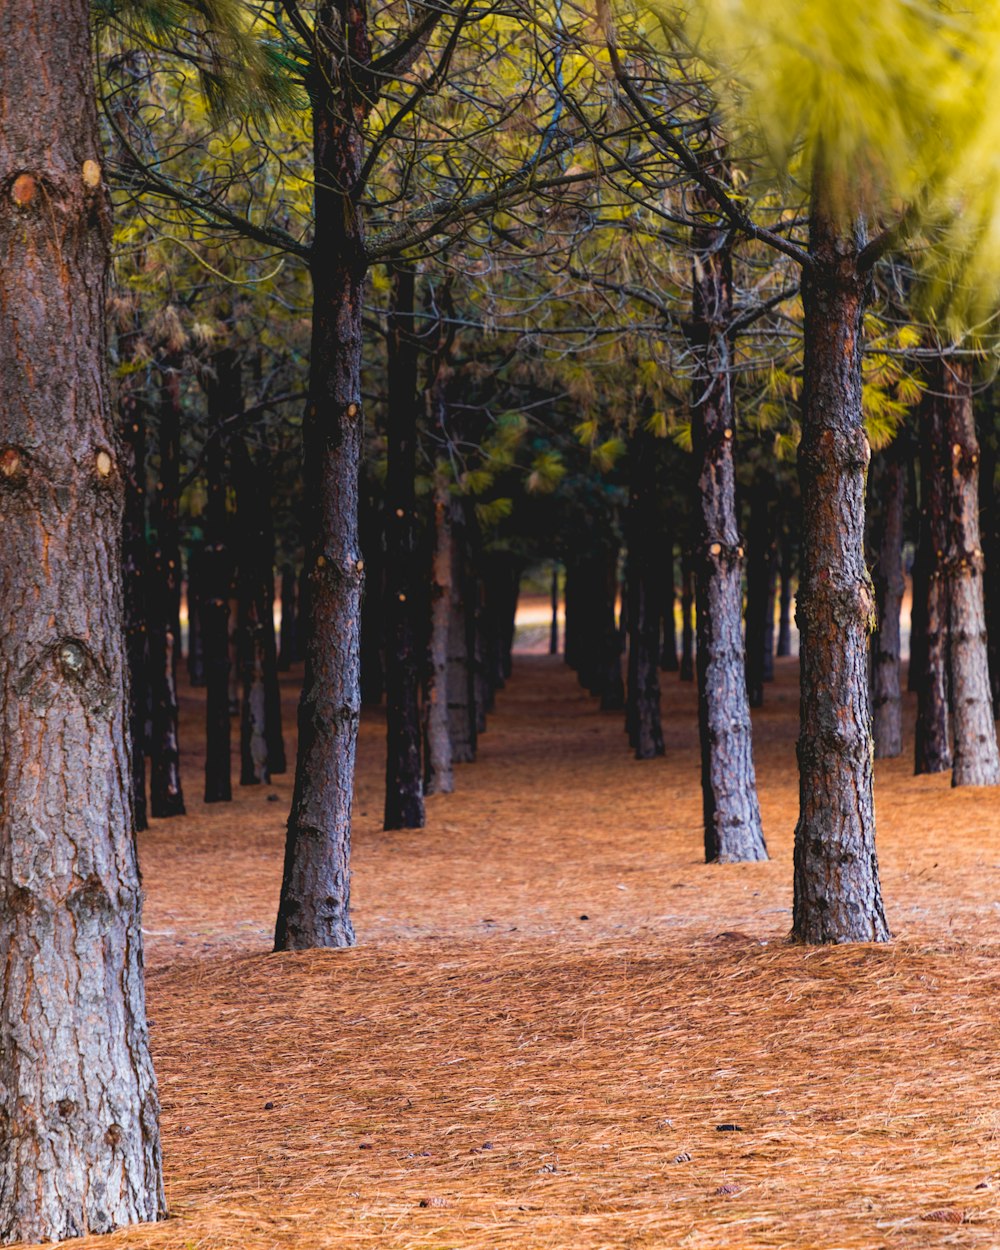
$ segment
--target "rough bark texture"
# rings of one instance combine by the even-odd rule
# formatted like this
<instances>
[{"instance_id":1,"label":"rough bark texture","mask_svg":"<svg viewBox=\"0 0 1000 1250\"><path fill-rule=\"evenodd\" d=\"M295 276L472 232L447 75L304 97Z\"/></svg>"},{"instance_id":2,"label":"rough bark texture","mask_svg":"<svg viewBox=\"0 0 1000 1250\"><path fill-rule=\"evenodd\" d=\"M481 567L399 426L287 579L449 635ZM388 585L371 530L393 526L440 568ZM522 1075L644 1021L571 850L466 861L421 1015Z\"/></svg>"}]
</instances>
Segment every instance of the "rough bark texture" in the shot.
<instances>
[{"instance_id":1,"label":"rough bark texture","mask_svg":"<svg viewBox=\"0 0 1000 1250\"><path fill-rule=\"evenodd\" d=\"M693 505L696 528L697 628L698 632L697 665L705 851L708 863L767 859L757 795L742 632L742 546L737 523L734 460L734 417L731 395L728 327L732 314L732 258L720 228L705 226L694 229L692 243L696 259L690 341L698 365L692 380L692 444L695 485Z\"/></svg>"},{"instance_id":2,"label":"rough bark texture","mask_svg":"<svg viewBox=\"0 0 1000 1250\"><path fill-rule=\"evenodd\" d=\"M942 456L946 443L943 425L945 409L930 389L922 401L920 409L921 512L918 556L914 579L914 609L916 644L911 651L911 670L916 673L915 685L918 705L915 738L915 774L943 772L953 766L950 740L949 647L947 584L943 563L948 540L948 467Z\"/></svg>"},{"instance_id":3,"label":"rough bark texture","mask_svg":"<svg viewBox=\"0 0 1000 1250\"><path fill-rule=\"evenodd\" d=\"M440 470L435 478L433 501L433 542L427 663L425 677L423 712L425 773L424 786L426 794L450 793L455 789L448 719L447 678L452 566L450 493L447 480Z\"/></svg>"},{"instance_id":4,"label":"rough bark texture","mask_svg":"<svg viewBox=\"0 0 1000 1250\"><path fill-rule=\"evenodd\" d=\"M179 723L177 672L181 649L180 614L181 562L178 511L181 408L179 359L169 357L161 367L161 395L158 438L160 465L152 512L156 535L151 556L151 574L148 586L149 622L148 635L152 733L151 742L150 810L153 817L165 818L184 814L185 809L180 772Z\"/></svg>"},{"instance_id":5,"label":"rough bark texture","mask_svg":"<svg viewBox=\"0 0 1000 1250\"><path fill-rule=\"evenodd\" d=\"M313 306L310 381L303 430L309 610L295 780L275 938L278 950L352 945L355 939L350 917L350 848L353 781L360 708L359 625L365 571L358 540L358 483L363 427L361 384L363 291L366 275L361 208L364 122L370 107L363 71L371 59L365 12L351 3L334 4L324 0L315 9L315 71L311 77L315 180L315 222L311 266Z\"/></svg>"},{"instance_id":6,"label":"rough bark texture","mask_svg":"<svg viewBox=\"0 0 1000 1250\"><path fill-rule=\"evenodd\" d=\"M387 637L385 665L387 748L384 829L421 829L425 820L421 749L419 633L417 618L419 603L416 562L417 536L416 490L418 347L414 336L415 274L411 266L398 265L393 274L394 303L388 326L388 368L387 469L384 522L386 549L386 615Z\"/></svg>"},{"instance_id":7,"label":"rough bark texture","mask_svg":"<svg viewBox=\"0 0 1000 1250\"><path fill-rule=\"evenodd\" d=\"M157 1096L148 1045L142 966L141 895L132 826L120 551L124 477L110 404L106 363L105 294L111 227L102 175L85 0L23 0L0 9L0 569L0 1135L0 1240L35 1242L101 1232L163 1215Z\"/></svg>"},{"instance_id":8,"label":"rough bark texture","mask_svg":"<svg viewBox=\"0 0 1000 1250\"><path fill-rule=\"evenodd\" d=\"M1000 544L998 530L998 504L995 478L997 467L996 430L997 414L994 403L983 402L977 405L977 416L981 419L980 514L981 536L984 555L984 592L991 688L995 718L1000 717Z\"/></svg>"},{"instance_id":9,"label":"rough bark texture","mask_svg":"<svg viewBox=\"0 0 1000 1250\"><path fill-rule=\"evenodd\" d=\"M877 612L877 630L873 639L872 674L873 711L873 734L875 758L894 758L902 753L901 633L900 617L905 585L902 562L904 515L905 472L903 437L901 433L884 456L878 483L881 509L877 537L877 554L874 572Z\"/></svg>"},{"instance_id":10,"label":"rough bark texture","mask_svg":"<svg viewBox=\"0 0 1000 1250\"><path fill-rule=\"evenodd\" d=\"M801 642L801 702L798 753L800 776L800 817L795 831L793 937L804 942L887 941L889 936L882 905L875 842L872 747L868 673L868 638L874 623L873 591L864 558L865 480L870 451L862 419L861 339L867 280L857 270L862 231L843 229L830 215L822 177L815 182L810 230L811 267L803 273L804 345L804 388L799 466L803 516L801 574L797 611Z\"/></svg>"},{"instance_id":11,"label":"rough bark texture","mask_svg":"<svg viewBox=\"0 0 1000 1250\"><path fill-rule=\"evenodd\" d=\"M990 684L983 586L984 561L979 524L979 446L976 436L972 397L972 364L964 360L941 360L939 377L944 406L943 433L946 440L941 459L949 465L947 542L944 565L948 586L951 698L954 745L952 785L1000 785L1000 766Z\"/></svg>"}]
</instances>

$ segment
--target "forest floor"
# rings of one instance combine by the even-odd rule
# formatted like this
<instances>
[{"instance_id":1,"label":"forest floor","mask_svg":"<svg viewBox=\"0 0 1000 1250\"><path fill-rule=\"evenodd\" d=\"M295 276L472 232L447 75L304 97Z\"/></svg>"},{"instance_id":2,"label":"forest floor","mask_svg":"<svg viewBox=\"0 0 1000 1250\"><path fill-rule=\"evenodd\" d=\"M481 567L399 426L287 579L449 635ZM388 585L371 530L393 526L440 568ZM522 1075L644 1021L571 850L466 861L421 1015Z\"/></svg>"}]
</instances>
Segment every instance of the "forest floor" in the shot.
<instances>
[{"instance_id":1,"label":"forest floor","mask_svg":"<svg viewBox=\"0 0 1000 1250\"><path fill-rule=\"evenodd\" d=\"M879 846L892 945L812 949L789 946L792 838L796 812L796 661L783 661L753 724L769 863L719 867L702 863L695 690L664 675L665 759L644 763L630 758L618 715L600 714L558 658L521 656L482 741L479 762L457 770L457 794L430 799L425 831L382 833L383 716L366 712L360 742L354 885L355 950L269 954L292 773L265 787L239 789L231 806L200 802L202 692L184 691L185 778L189 816L156 823L142 838L149 1010L160 1089L169 1222L82 1243L107 1250L357 1250L563 1250L774 1247L877 1248L1000 1245L1000 934L1000 802L995 792L950 790L949 776L911 777L912 701L906 755L877 765ZM293 740L295 678L286 680L286 733Z\"/></svg>"}]
</instances>

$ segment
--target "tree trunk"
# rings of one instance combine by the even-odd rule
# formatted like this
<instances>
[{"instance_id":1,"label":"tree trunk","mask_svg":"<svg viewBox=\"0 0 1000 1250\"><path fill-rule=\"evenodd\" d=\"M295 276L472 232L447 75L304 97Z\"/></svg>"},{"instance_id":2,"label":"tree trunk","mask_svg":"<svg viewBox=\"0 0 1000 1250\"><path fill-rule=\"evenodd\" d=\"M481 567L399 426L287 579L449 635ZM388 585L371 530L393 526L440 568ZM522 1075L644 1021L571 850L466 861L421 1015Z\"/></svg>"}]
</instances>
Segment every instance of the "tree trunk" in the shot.
<instances>
[{"instance_id":1,"label":"tree trunk","mask_svg":"<svg viewBox=\"0 0 1000 1250\"><path fill-rule=\"evenodd\" d=\"M950 740L949 645L947 581L944 575L943 560L948 541L948 465L941 457L947 446L944 425L944 407L934 395L933 388L923 397L920 408L921 512L917 570L914 579L915 604L919 603L919 646L911 657L911 666L916 665L917 716L915 740L915 774L942 772L953 766Z\"/></svg>"},{"instance_id":2,"label":"tree trunk","mask_svg":"<svg viewBox=\"0 0 1000 1250\"><path fill-rule=\"evenodd\" d=\"M153 511L156 538L151 557L150 612L148 634L152 714L150 810L154 818L166 818L185 814L180 768L177 670L181 652L180 619L181 562L178 517L181 408L179 358L168 358L160 369L162 394L159 410L159 444L160 466Z\"/></svg>"},{"instance_id":3,"label":"tree trunk","mask_svg":"<svg viewBox=\"0 0 1000 1250\"><path fill-rule=\"evenodd\" d=\"M276 950L352 945L355 939L350 917L350 844L354 770L360 709L360 622L364 568L358 540L358 493L363 427L361 387L363 294L366 272L361 208L364 122L371 106L358 81L371 56L363 8L320 2L315 13L315 72L311 77L315 174L315 226L310 265L313 287L313 319L309 392L303 428L309 609L295 781L275 939ZM339 56L340 31L349 54Z\"/></svg>"},{"instance_id":4,"label":"tree trunk","mask_svg":"<svg viewBox=\"0 0 1000 1250\"><path fill-rule=\"evenodd\" d=\"M297 657L296 575L292 565L284 565L281 572L280 591L281 613L280 640L277 668L279 672L288 672Z\"/></svg>"},{"instance_id":5,"label":"tree trunk","mask_svg":"<svg viewBox=\"0 0 1000 1250\"><path fill-rule=\"evenodd\" d=\"M227 538L225 463L225 444L221 438L211 438L206 450L205 459L208 498L206 510L204 569L203 627L206 681L206 720L205 803L231 801L231 733L229 703L229 610L232 570ZM209 395L209 414L214 414L216 407L211 389Z\"/></svg>"},{"instance_id":6,"label":"tree trunk","mask_svg":"<svg viewBox=\"0 0 1000 1250\"><path fill-rule=\"evenodd\" d=\"M430 617L428 651L423 702L425 775L424 780L424 794L451 793L454 788L451 742L448 721L448 645L451 610L451 589L452 567L451 502L448 482L440 468L434 478L433 513L433 550L431 572Z\"/></svg>"},{"instance_id":7,"label":"tree trunk","mask_svg":"<svg viewBox=\"0 0 1000 1250\"><path fill-rule=\"evenodd\" d=\"M901 432L885 454L879 481L881 515L877 538L877 558L874 575L877 612L877 628L873 641L872 681L874 725L874 758L894 758L902 753L901 635L900 616L905 586L902 563L905 475L903 436Z\"/></svg>"},{"instance_id":8,"label":"tree trunk","mask_svg":"<svg viewBox=\"0 0 1000 1250\"><path fill-rule=\"evenodd\" d=\"M124 621L129 682L128 720L132 776L132 796L135 832L148 828L146 793L146 715L148 700L147 667L148 663L146 594L148 557L145 508L146 457L144 416L134 387L128 378L120 382L119 407L124 493L122 564L124 600ZM121 354L126 360L131 359L131 342Z\"/></svg>"},{"instance_id":9,"label":"tree trunk","mask_svg":"<svg viewBox=\"0 0 1000 1250\"><path fill-rule=\"evenodd\" d=\"M673 521L668 518L663 554L662 609L662 638L660 658L661 672L679 672L679 667L675 613L676 600Z\"/></svg>"},{"instance_id":10,"label":"tree trunk","mask_svg":"<svg viewBox=\"0 0 1000 1250\"><path fill-rule=\"evenodd\" d=\"M698 697L705 849L707 862L732 862L767 859L757 794L742 633L742 546L737 523L734 458L734 417L731 394L729 325L732 315L732 257L723 229L702 225L693 231L694 266L693 285L694 295L690 339L697 364L692 383L692 447L695 472L694 512L696 535Z\"/></svg>"},{"instance_id":11,"label":"tree trunk","mask_svg":"<svg viewBox=\"0 0 1000 1250\"><path fill-rule=\"evenodd\" d=\"M994 401L982 405L982 430L980 441L982 459L980 481L980 512L984 558L984 594L991 688L994 718L1000 717L1000 544L998 532L997 497L995 477L997 467L996 434L995 430L997 415Z\"/></svg>"},{"instance_id":12,"label":"tree trunk","mask_svg":"<svg viewBox=\"0 0 1000 1250\"><path fill-rule=\"evenodd\" d=\"M800 588L797 613L801 638L800 732L798 743L801 809L795 833L793 938L805 942L887 941L889 936L882 905L875 841L871 721L868 674L868 639L874 623L874 598L864 557L865 479L870 453L862 416L861 338L867 278L857 270L863 230L844 230L837 222L822 174L815 178L810 229L811 268L803 272L804 348L804 387L799 468L803 516Z\"/></svg>"},{"instance_id":13,"label":"tree trunk","mask_svg":"<svg viewBox=\"0 0 1000 1250\"><path fill-rule=\"evenodd\" d=\"M643 428L637 428L629 439L629 497L627 517L627 581L629 604L628 720L630 745L634 748L636 759L650 759L664 754L660 709L659 667L661 611L658 590L662 577L658 564L656 514L656 445L651 435Z\"/></svg>"},{"instance_id":14,"label":"tree trunk","mask_svg":"<svg viewBox=\"0 0 1000 1250\"><path fill-rule=\"evenodd\" d=\"M786 524L781 536L780 545L780 582L779 605L779 623L776 653L777 657L787 657L791 655L791 608L793 599L794 545L790 527Z\"/></svg>"},{"instance_id":15,"label":"tree trunk","mask_svg":"<svg viewBox=\"0 0 1000 1250\"><path fill-rule=\"evenodd\" d=\"M767 619L773 559L772 527L770 518L773 493L773 487L769 474L758 468L751 488L747 542L748 548L746 610L746 678L750 708L763 707L768 647L774 640L768 636ZM769 602L773 613L773 598Z\"/></svg>"},{"instance_id":16,"label":"tree trunk","mask_svg":"<svg viewBox=\"0 0 1000 1250\"><path fill-rule=\"evenodd\" d=\"M0 183L0 534L0 946L0 1240L36 1242L104 1232L164 1215L156 1089L148 1045L143 978L141 895L133 829L121 552L125 467L120 462L108 387L105 296L111 234L109 202L102 180L87 6L82 0L23 0L0 10Z\"/></svg>"},{"instance_id":17,"label":"tree trunk","mask_svg":"<svg viewBox=\"0 0 1000 1250\"><path fill-rule=\"evenodd\" d=\"M560 597L559 592L559 563L554 561L551 573L551 616L549 640L549 655L557 655L559 651L559 627L558 618Z\"/></svg>"},{"instance_id":18,"label":"tree trunk","mask_svg":"<svg viewBox=\"0 0 1000 1250\"><path fill-rule=\"evenodd\" d=\"M240 786L267 784L270 780L267 723L266 661L264 619L268 610L265 538L265 524L261 509L266 489L243 439L237 435L230 440L236 490L238 549L237 559L239 672L242 684L240 750Z\"/></svg>"},{"instance_id":19,"label":"tree trunk","mask_svg":"<svg viewBox=\"0 0 1000 1250\"><path fill-rule=\"evenodd\" d=\"M943 433L946 441L941 458L950 468L948 534L944 565L948 584L951 696L954 742L953 786L1000 786L1000 764L990 685L983 588L984 562L979 523L979 448L975 430L972 394L972 365L965 360L940 360L939 381L944 397Z\"/></svg>"},{"instance_id":20,"label":"tree trunk","mask_svg":"<svg viewBox=\"0 0 1000 1250\"><path fill-rule=\"evenodd\" d=\"M187 564L186 596L188 615L188 637L187 660L188 678L192 687L203 687L205 683L202 619L203 579L203 548L201 544L193 544L189 550Z\"/></svg>"},{"instance_id":21,"label":"tree trunk","mask_svg":"<svg viewBox=\"0 0 1000 1250\"><path fill-rule=\"evenodd\" d=\"M616 605L618 582L619 546L615 544L606 546L603 553L604 566L601 639L602 645L600 704L602 711L616 711L625 708L626 702L622 666L622 635L616 619Z\"/></svg>"},{"instance_id":22,"label":"tree trunk","mask_svg":"<svg viewBox=\"0 0 1000 1250\"><path fill-rule=\"evenodd\" d=\"M415 273L412 266L401 263L393 268L393 307L389 319L387 343L388 361L387 471L384 514L386 583L386 648L387 752L384 826L385 830L423 828L425 821L421 751L420 682L417 615L419 600L416 572L417 529L416 492L418 347L415 335Z\"/></svg>"},{"instance_id":23,"label":"tree trunk","mask_svg":"<svg viewBox=\"0 0 1000 1250\"><path fill-rule=\"evenodd\" d=\"M695 658L694 654L695 644L694 607L695 603L695 579L694 562L690 552L685 546L681 558L681 577L682 581L681 598L682 638L679 678L683 681L690 681L694 680Z\"/></svg>"},{"instance_id":24,"label":"tree trunk","mask_svg":"<svg viewBox=\"0 0 1000 1250\"><path fill-rule=\"evenodd\" d=\"M448 633L448 667L447 671L448 723L453 764L475 762L477 741L476 699L474 673L474 609L470 599L474 588L469 575L467 552L468 536L465 500L453 495L450 500L450 519L452 566L450 588L450 607Z\"/></svg>"}]
</instances>

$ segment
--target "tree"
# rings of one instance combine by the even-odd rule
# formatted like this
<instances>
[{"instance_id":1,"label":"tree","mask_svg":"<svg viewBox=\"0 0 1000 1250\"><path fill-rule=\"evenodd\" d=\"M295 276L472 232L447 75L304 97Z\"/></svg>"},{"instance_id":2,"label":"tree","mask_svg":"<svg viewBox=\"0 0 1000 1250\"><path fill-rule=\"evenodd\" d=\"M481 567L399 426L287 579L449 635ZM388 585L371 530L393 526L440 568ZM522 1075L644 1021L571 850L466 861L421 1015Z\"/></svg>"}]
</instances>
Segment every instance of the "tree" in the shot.
<instances>
[{"instance_id":1,"label":"tree","mask_svg":"<svg viewBox=\"0 0 1000 1250\"><path fill-rule=\"evenodd\" d=\"M86 0L25 0L0 15L0 98L13 103L0 118L0 244L6 261L0 271L0 527L0 596L6 608L0 634L0 951L0 1240L54 1240L156 1219L164 1213L156 1088L148 1046L142 966L141 899L132 822L120 555L124 483L108 390L105 311L111 221L101 167Z\"/></svg>"}]
</instances>

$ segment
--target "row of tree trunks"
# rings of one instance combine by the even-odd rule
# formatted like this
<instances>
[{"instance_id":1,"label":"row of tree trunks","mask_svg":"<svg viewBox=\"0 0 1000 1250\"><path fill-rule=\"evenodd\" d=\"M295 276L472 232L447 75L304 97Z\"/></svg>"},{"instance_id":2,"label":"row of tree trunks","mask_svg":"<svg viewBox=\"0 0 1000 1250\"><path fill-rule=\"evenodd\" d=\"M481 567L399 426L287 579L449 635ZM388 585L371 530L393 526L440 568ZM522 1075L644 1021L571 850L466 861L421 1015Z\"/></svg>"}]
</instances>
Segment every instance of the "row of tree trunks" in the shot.
<instances>
[{"instance_id":1,"label":"row of tree trunks","mask_svg":"<svg viewBox=\"0 0 1000 1250\"><path fill-rule=\"evenodd\" d=\"M900 434L881 459L877 481L881 507L873 543L875 557L873 574L877 611L877 628L873 637L872 654L873 736L875 758L893 758L902 754L901 629L900 616L905 587L902 559L905 489L904 437Z\"/></svg>"}]
</instances>

